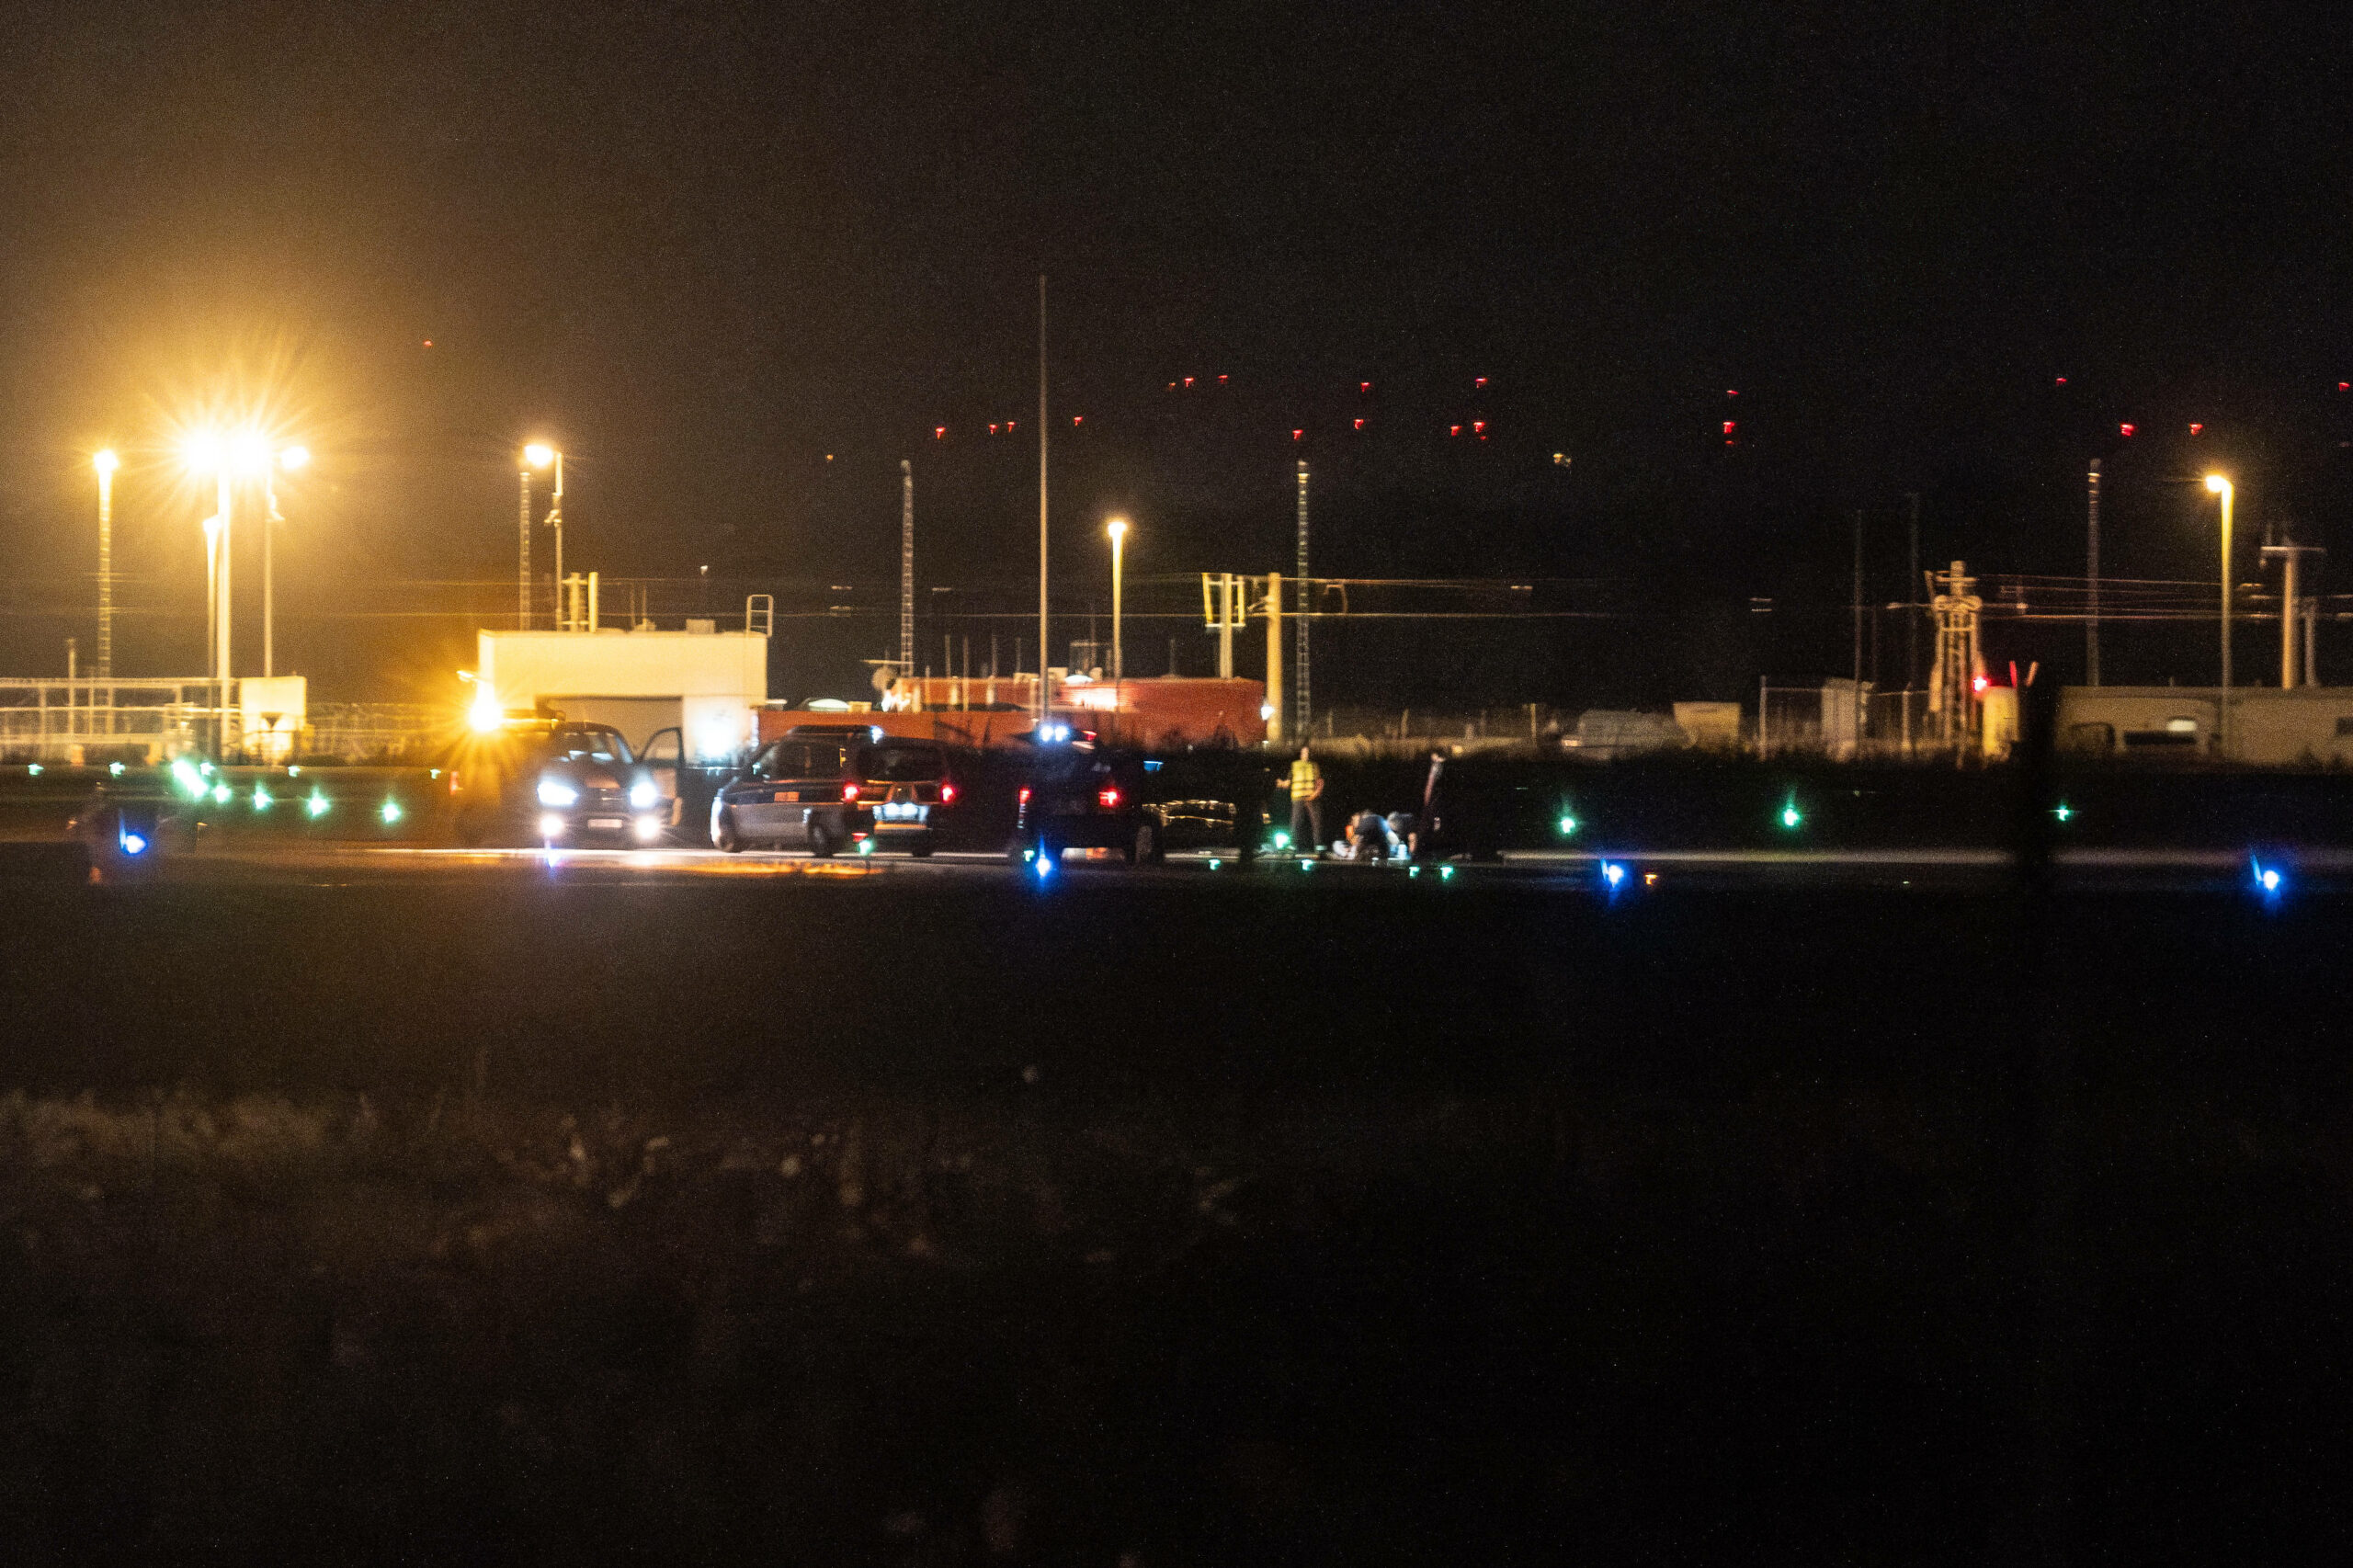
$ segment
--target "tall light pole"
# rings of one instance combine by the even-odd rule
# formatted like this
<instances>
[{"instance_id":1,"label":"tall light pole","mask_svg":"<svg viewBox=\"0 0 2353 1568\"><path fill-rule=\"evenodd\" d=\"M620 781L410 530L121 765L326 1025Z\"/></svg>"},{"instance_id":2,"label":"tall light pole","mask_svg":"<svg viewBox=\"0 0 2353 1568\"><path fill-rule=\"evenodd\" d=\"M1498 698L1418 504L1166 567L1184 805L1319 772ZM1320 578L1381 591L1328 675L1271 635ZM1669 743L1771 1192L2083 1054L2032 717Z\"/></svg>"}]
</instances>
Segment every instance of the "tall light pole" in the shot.
<instances>
[{"instance_id":1,"label":"tall light pole","mask_svg":"<svg viewBox=\"0 0 2353 1568\"><path fill-rule=\"evenodd\" d=\"M111 678L111 487L113 476L120 463L117 453L109 449L96 452L93 460L98 482L98 506L97 631L94 678L103 681Z\"/></svg>"},{"instance_id":2,"label":"tall light pole","mask_svg":"<svg viewBox=\"0 0 2353 1568\"><path fill-rule=\"evenodd\" d=\"M564 600L561 506L563 492L563 452L543 443L531 443L523 449L523 566L525 579L522 585L524 627L529 626L529 477L530 469L547 470L552 465L554 479L552 504L546 522L555 532L554 574L558 604L558 630L569 630Z\"/></svg>"},{"instance_id":3,"label":"tall light pole","mask_svg":"<svg viewBox=\"0 0 2353 1568\"><path fill-rule=\"evenodd\" d=\"M232 638L230 550L233 515L233 455L218 435L201 431L188 437L183 455L191 474L210 474L217 480L216 515L207 522L210 584L210 625L211 676L216 687L217 710L215 750L225 756L230 739L229 702Z\"/></svg>"},{"instance_id":4,"label":"tall light pole","mask_svg":"<svg viewBox=\"0 0 2353 1568\"><path fill-rule=\"evenodd\" d=\"M518 533L517 631L529 631L531 617L530 551L532 522L530 494L530 469L528 461L518 462L519 498Z\"/></svg>"},{"instance_id":5,"label":"tall light pole","mask_svg":"<svg viewBox=\"0 0 2353 1568\"><path fill-rule=\"evenodd\" d=\"M1039 275L1039 664L1036 715L1038 722L1042 726L1050 708L1047 671L1049 661L1048 460L1049 440L1046 344L1047 277Z\"/></svg>"},{"instance_id":6,"label":"tall light pole","mask_svg":"<svg viewBox=\"0 0 2353 1568\"><path fill-rule=\"evenodd\" d=\"M2230 480L2219 474L2207 475L2206 487L2220 497L2221 590L2221 690L2218 701L2217 756L2226 757L2230 736L2229 710L2232 679L2231 614L2232 606L2231 562L2232 530L2234 487Z\"/></svg>"},{"instance_id":7,"label":"tall light pole","mask_svg":"<svg viewBox=\"0 0 2353 1568\"><path fill-rule=\"evenodd\" d=\"M1130 525L1124 517L1112 517L1106 526L1112 545L1112 628L1111 673L1115 687L1115 706L1117 699L1117 685L1123 679L1122 607L1123 542Z\"/></svg>"},{"instance_id":8,"label":"tall light pole","mask_svg":"<svg viewBox=\"0 0 2353 1568\"><path fill-rule=\"evenodd\" d=\"M284 449L269 460L266 481L267 515L264 522L265 553L264 570L265 581L264 628L265 641L265 678L274 676L274 576L272 542L276 525L284 521L276 501L274 479L278 468L291 472L306 467L311 458L307 448L298 445Z\"/></svg>"}]
</instances>

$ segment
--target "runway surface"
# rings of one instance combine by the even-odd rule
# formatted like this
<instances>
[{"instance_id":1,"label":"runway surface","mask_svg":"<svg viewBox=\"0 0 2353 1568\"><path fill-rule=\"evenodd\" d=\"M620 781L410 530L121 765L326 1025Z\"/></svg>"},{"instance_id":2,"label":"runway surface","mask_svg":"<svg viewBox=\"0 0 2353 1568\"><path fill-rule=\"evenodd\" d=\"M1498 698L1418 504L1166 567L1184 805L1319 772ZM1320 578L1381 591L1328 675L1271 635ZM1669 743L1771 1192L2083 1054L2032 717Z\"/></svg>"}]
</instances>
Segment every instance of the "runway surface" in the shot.
<instances>
[{"instance_id":1,"label":"runway surface","mask_svg":"<svg viewBox=\"0 0 2353 1568\"><path fill-rule=\"evenodd\" d=\"M1202 853L1171 855L1160 867L1131 867L1112 851L1070 852L1045 875L998 854L943 852L921 860L901 855L844 856L822 860L801 853L738 853L673 847L636 850L442 847L252 841L192 850L135 871L169 881L223 881L531 878L573 881L689 882L700 880L801 878L818 881L997 881L1154 884L1211 877L1286 886L1305 881L1352 888L1507 883L1613 895L1676 888L1896 888L1993 890L2018 879L2017 858L2004 850L1974 846L1849 849L1641 849L1514 852L1486 863L1357 863L1273 855L1252 862ZM2353 887L2353 849L2253 846L2245 848L2060 848L2051 858L2054 881L2071 889L2134 888L2215 891L2254 883L2266 867L2291 879L2300 893Z\"/></svg>"}]
</instances>

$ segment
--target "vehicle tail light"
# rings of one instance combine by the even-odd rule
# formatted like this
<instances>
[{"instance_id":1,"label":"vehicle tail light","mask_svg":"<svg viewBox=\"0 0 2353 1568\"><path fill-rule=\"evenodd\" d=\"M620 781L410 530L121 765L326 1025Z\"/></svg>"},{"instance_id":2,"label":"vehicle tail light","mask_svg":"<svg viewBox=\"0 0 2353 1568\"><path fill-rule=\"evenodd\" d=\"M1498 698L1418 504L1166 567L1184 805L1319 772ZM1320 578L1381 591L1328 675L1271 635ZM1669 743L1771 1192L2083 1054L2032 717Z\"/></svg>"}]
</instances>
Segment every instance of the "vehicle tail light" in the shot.
<instances>
[{"instance_id":1,"label":"vehicle tail light","mask_svg":"<svg viewBox=\"0 0 2353 1568\"><path fill-rule=\"evenodd\" d=\"M956 799L957 790L953 783L943 781L939 788L939 800L944 803L951 802ZM1028 793L1025 790L1024 799Z\"/></svg>"},{"instance_id":2,"label":"vehicle tail light","mask_svg":"<svg viewBox=\"0 0 2353 1568\"><path fill-rule=\"evenodd\" d=\"M860 787L856 781L843 784L841 794L842 800L846 802L856 801L860 796Z\"/></svg>"},{"instance_id":3,"label":"vehicle tail light","mask_svg":"<svg viewBox=\"0 0 2353 1568\"><path fill-rule=\"evenodd\" d=\"M1097 792L1097 797L1100 806L1105 809L1116 809L1120 803L1121 797L1120 791L1116 788L1107 788Z\"/></svg>"},{"instance_id":4,"label":"vehicle tail light","mask_svg":"<svg viewBox=\"0 0 2353 1568\"><path fill-rule=\"evenodd\" d=\"M1030 801L1032 795L1032 789L1028 786L1022 786L1018 792L1018 803L1026 805Z\"/></svg>"}]
</instances>

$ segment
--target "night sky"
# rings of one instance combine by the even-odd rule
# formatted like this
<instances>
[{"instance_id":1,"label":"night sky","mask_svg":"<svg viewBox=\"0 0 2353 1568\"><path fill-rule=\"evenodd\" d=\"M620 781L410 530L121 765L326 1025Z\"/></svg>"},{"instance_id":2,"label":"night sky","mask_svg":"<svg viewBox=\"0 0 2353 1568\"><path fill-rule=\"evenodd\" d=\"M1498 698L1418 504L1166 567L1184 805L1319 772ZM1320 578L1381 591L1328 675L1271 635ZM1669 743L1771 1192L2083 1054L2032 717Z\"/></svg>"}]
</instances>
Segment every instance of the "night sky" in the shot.
<instances>
[{"instance_id":1,"label":"night sky","mask_svg":"<svg viewBox=\"0 0 2353 1568\"><path fill-rule=\"evenodd\" d=\"M2247 557L2267 525L2350 550L2353 210L2344 7L1672 5L1206 6L42 5L17 3L0 59L0 640L10 673L59 673L96 565L91 449L120 445L119 674L200 667L201 498L172 460L173 424L205 405L259 406L318 460L283 499L280 657L334 697L453 699L466 623L421 612L513 602L516 448L543 435L569 451L566 565L659 580L657 611L686 613L705 563L727 603L756 584L779 592L779 696L862 687L858 660L895 642L898 460L916 461L927 659L947 632L1034 636L1036 276L1051 274L1059 636L1084 635L1087 597L1108 603L1103 516L1132 515L1131 670L1206 669L1207 640L1181 573L1290 568L1291 463L1315 465L1319 572L1545 581L1529 602L1597 619L1337 628L1317 671L1327 700L1634 703L1846 673L1852 512L1865 510L1872 599L1903 597L1904 495L1921 495L1924 554L2002 573L2080 573L2084 460L2109 462L2108 563L2120 576L2211 578L2211 508L2187 479L2217 463L2239 473ZM2109 678L2211 679L2210 630L2182 625L2118 639ZM2003 627L1991 645L2075 674L2076 630ZM239 641L258 669L258 603L240 599Z\"/></svg>"}]
</instances>

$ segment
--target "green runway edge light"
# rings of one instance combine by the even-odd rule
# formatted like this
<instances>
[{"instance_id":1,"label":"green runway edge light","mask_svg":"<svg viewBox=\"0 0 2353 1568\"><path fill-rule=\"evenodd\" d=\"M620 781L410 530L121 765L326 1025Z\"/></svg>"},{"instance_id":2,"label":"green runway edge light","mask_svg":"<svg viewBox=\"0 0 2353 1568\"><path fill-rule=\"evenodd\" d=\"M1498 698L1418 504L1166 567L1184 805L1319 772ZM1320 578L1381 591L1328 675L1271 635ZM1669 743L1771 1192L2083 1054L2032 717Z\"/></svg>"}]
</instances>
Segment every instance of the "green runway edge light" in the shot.
<instances>
[{"instance_id":1,"label":"green runway edge light","mask_svg":"<svg viewBox=\"0 0 2353 1568\"><path fill-rule=\"evenodd\" d=\"M1577 819L1572 814L1564 812L1558 820L1558 832L1563 837L1573 836L1576 832L1579 825Z\"/></svg>"},{"instance_id":2,"label":"green runway edge light","mask_svg":"<svg viewBox=\"0 0 2353 1568\"><path fill-rule=\"evenodd\" d=\"M394 824L401 821L404 813L399 802L394 799L388 798L383 803L381 812L381 820L387 825Z\"/></svg>"},{"instance_id":3,"label":"green runway edge light","mask_svg":"<svg viewBox=\"0 0 2353 1568\"><path fill-rule=\"evenodd\" d=\"M1779 824L1784 829L1794 831L1802 824L1804 817L1792 797L1786 801L1779 815Z\"/></svg>"},{"instance_id":4,"label":"green runway edge light","mask_svg":"<svg viewBox=\"0 0 2353 1568\"><path fill-rule=\"evenodd\" d=\"M305 802L305 811L310 817L314 819L324 816L331 808L331 801L315 788Z\"/></svg>"},{"instance_id":5,"label":"green runway edge light","mask_svg":"<svg viewBox=\"0 0 2353 1568\"><path fill-rule=\"evenodd\" d=\"M2067 823L2075 813L2071 806L2066 801L2062 801L2054 809L2054 815L2057 821L2063 824Z\"/></svg>"}]
</instances>

